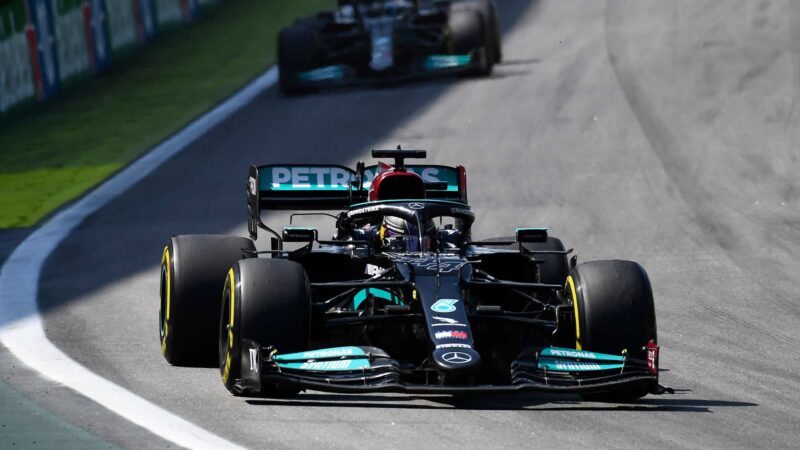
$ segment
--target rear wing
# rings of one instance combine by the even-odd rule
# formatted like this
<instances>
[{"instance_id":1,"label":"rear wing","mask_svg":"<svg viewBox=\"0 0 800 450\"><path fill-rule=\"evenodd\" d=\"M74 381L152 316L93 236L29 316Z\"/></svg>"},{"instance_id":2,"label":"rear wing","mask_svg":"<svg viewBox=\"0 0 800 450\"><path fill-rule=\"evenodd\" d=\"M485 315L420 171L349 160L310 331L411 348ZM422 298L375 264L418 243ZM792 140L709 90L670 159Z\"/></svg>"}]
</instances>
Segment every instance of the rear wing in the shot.
<instances>
[{"instance_id":1,"label":"rear wing","mask_svg":"<svg viewBox=\"0 0 800 450\"><path fill-rule=\"evenodd\" d=\"M257 228L262 225L260 217L261 210L344 210L355 204L367 201L369 188L378 170L378 165L365 166L360 162L355 170L338 165L304 164L277 164L250 167L247 185L248 228L253 239L257 237ZM419 164L421 165L406 165L405 169L421 176L426 185L427 199L449 200L467 204L466 171L463 166L452 167L448 166Z\"/></svg>"}]
</instances>

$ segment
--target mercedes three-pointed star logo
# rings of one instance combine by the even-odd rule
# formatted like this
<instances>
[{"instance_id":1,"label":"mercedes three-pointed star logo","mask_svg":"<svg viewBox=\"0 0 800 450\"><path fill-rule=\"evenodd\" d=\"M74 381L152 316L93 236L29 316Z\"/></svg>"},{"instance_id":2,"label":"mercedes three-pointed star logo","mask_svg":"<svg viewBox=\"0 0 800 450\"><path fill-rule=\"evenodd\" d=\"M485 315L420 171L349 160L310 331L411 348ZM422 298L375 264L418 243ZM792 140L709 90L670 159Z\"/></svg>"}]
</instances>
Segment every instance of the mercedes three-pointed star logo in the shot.
<instances>
[{"instance_id":1,"label":"mercedes three-pointed star logo","mask_svg":"<svg viewBox=\"0 0 800 450\"><path fill-rule=\"evenodd\" d=\"M421 203L409 203L408 206L411 209L415 210L419 210L424 209L424 205Z\"/></svg>"},{"instance_id":2,"label":"mercedes three-pointed star logo","mask_svg":"<svg viewBox=\"0 0 800 450\"><path fill-rule=\"evenodd\" d=\"M464 364L472 361L472 357L468 353L460 352L449 352L442 355L442 359L446 362L454 364Z\"/></svg>"}]
</instances>

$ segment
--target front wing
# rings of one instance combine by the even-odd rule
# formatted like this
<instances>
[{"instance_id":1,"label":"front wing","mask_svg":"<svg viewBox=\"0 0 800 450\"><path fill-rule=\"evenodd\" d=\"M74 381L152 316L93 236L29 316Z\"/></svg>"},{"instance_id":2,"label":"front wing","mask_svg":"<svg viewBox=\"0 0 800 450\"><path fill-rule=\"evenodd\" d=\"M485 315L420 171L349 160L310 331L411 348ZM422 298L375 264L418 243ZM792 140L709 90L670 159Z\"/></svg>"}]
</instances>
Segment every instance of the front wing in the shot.
<instances>
[{"instance_id":1,"label":"front wing","mask_svg":"<svg viewBox=\"0 0 800 450\"><path fill-rule=\"evenodd\" d=\"M312 88L322 88L346 86L360 86L381 85L389 83L398 83L449 75L454 75L473 72L480 67L482 59L486 57L486 50L481 48L467 55L430 55L410 66L400 68L394 67L382 72L360 72L348 65L344 64L325 66L294 74L296 78L292 82L299 87Z\"/></svg>"},{"instance_id":2,"label":"front wing","mask_svg":"<svg viewBox=\"0 0 800 450\"><path fill-rule=\"evenodd\" d=\"M271 347L261 347L256 343L249 341L242 355L242 378L235 381L235 393L260 395L266 387L277 386L298 390L307 389L338 393L388 393L439 394L532 392L574 394L592 394L614 391L622 388L647 386L650 393L659 394L673 391L658 384L658 376L648 370L646 361L636 361L620 356L551 347L525 353L511 364L510 383L506 385L484 384L449 384L432 371L425 371L393 359L382 350L372 347L341 347L284 355L280 355Z\"/></svg>"}]
</instances>

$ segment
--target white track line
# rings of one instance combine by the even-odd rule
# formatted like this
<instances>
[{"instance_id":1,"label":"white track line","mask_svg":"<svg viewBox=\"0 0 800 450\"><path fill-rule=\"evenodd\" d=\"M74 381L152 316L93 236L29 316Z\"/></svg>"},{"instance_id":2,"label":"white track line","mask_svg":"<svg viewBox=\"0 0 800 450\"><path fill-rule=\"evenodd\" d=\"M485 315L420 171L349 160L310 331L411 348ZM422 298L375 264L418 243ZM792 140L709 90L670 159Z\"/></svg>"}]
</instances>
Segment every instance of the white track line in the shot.
<instances>
[{"instance_id":1,"label":"white track line","mask_svg":"<svg viewBox=\"0 0 800 450\"><path fill-rule=\"evenodd\" d=\"M95 374L63 353L46 337L37 303L38 285L43 264L56 247L86 218L142 180L166 161L247 104L277 81L277 70L273 67L230 98L158 146L72 205L59 213L35 231L15 249L0 271L0 340L15 356L47 378L73 389L126 419L173 443L184 447L200 449L241 448L236 445L203 429Z\"/></svg>"}]
</instances>

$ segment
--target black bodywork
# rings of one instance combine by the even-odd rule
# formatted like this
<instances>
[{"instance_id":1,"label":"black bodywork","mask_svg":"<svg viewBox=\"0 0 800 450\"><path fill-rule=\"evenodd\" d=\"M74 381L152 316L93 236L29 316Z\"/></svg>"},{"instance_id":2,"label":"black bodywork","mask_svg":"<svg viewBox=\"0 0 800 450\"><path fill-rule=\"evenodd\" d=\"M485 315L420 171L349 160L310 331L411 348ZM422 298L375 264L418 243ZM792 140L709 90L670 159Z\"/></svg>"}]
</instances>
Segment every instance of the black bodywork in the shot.
<instances>
[{"instance_id":1,"label":"black bodywork","mask_svg":"<svg viewBox=\"0 0 800 450\"><path fill-rule=\"evenodd\" d=\"M252 167L248 188L250 233L254 239L261 228L273 234L271 249L260 256L289 259L302 265L308 275L311 309L310 350L355 345L359 350L316 354L312 352L281 362L280 351L265 343L247 341L242 348L242 372L235 385L239 393L259 392L267 385L341 392L425 392L522 391L597 393L627 386L646 386L651 393L664 392L658 384L657 362L617 354L614 365L602 365L605 355L577 350L573 304L565 297L563 281L576 261L567 262L571 250L546 248L546 229L520 229L512 239L472 242L471 227L476 217L467 203L466 185L444 186L431 182L428 198L365 203L364 165L355 170L349 188L333 192L300 189L295 192L271 191L258 177L274 166ZM260 221L261 208L302 209L345 209L336 216L336 235L325 241L312 229L288 228L279 234ZM399 217L412 224L413 235L392 241L380 236L378 225L385 216ZM543 279L543 264L563 260L565 272L555 280ZM319 370L327 363L349 360L370 361L350 370ZM301 247L292 251L284 249L284 241L303 242ZM558 368L550 363L552 357L561 357ZM427 223L436 225L432 233Z\"/></svg>"}]
</instances>

